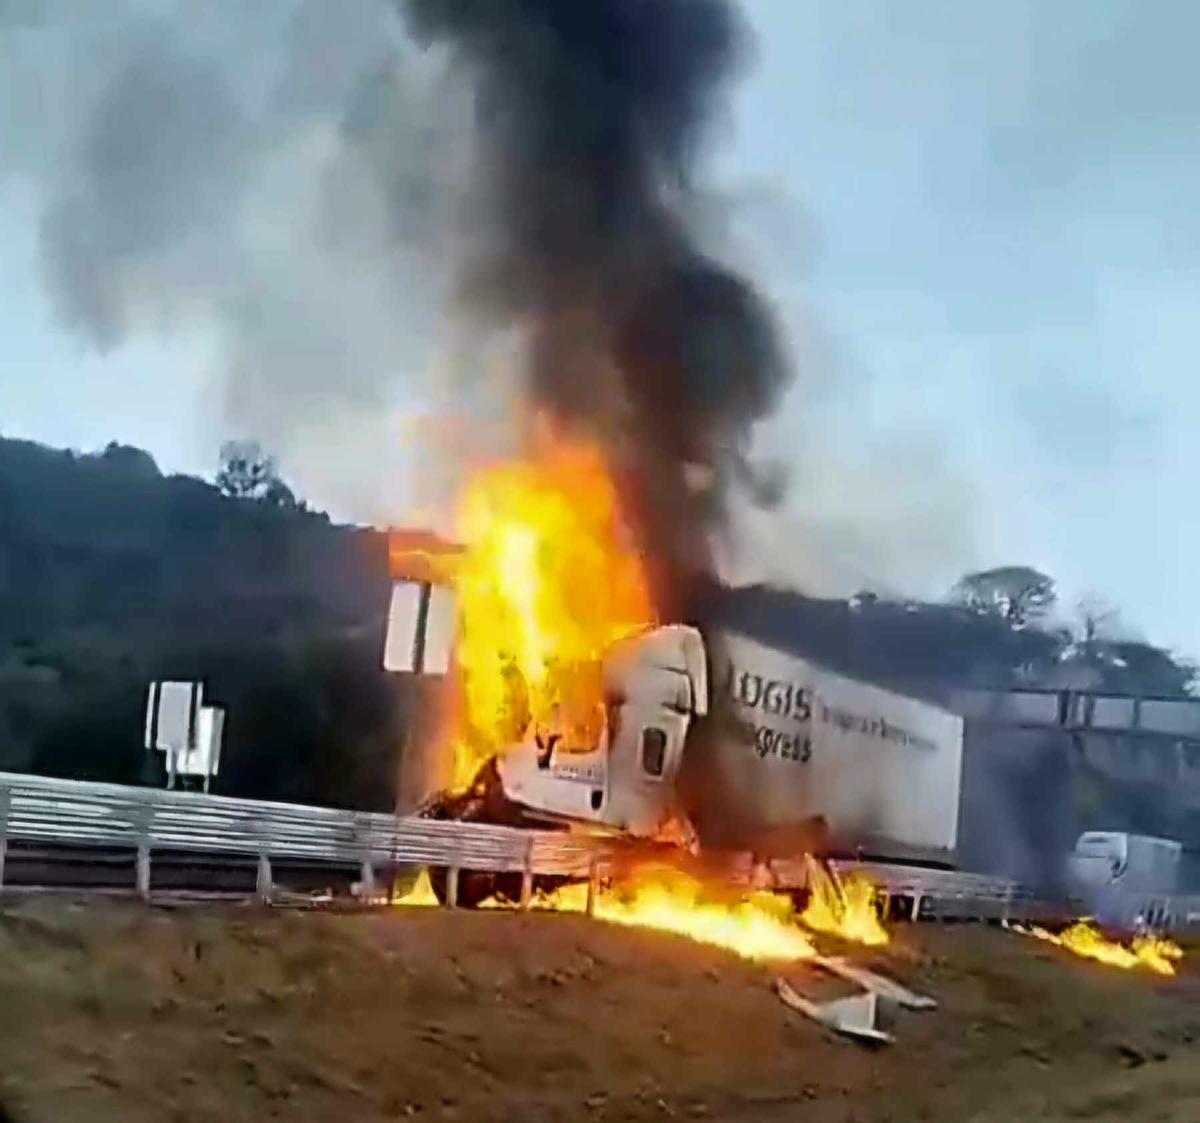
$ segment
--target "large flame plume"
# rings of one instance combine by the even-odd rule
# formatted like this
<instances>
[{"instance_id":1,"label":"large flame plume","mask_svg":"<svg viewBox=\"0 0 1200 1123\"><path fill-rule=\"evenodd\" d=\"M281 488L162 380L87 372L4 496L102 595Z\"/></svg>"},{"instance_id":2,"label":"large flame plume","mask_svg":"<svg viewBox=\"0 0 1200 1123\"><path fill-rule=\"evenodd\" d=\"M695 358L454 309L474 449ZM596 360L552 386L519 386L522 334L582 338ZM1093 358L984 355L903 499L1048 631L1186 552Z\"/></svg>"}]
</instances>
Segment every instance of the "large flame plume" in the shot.
<instances>
[{"instance_id":1,"label":"large flame plume","mask_svg":"<svg viewBox=\"0 0 1200 1123\"><path fill-rule=\"evenodd\" d=\"M457 659L458 688L441 741L452 754L454 786L467 788L491 758L531 735L557 737L561 749L591 750L602 742L606 719L603 660L614 643L654 624L655 615L642 558L630 542L613 481L602 453L594 444L556 432L543 420L529 456L487 467L471 478L460 503L458 533L465 546L438 576L454 584L459 608ZM788 897L764 892L731 898L674 867L642 867L600 894L593 907L596 916L614 923L669 931L755 959L803 959L814 954L808 934L797 925L872 946L888 942L872 884L855 875L842 882L833 872L809 860L810 899L801 918ZM558 911L583 911L588 888L576 884L539 897L537 907ZM433 896L427 884L415 887L401 903L425 903Z\"/></svg>"},{"instance_id":2,"label":"large flame plume","mask_svg":"<svg viewBox=\"0 0 1200 1123\"><path fill-rule=\"evenodd\" d=\"M450 740L455 755L453 781L459 787L469 784L483 763L532 732L557 735L561 749L592 749L600 742L605 722L602 661L611 644L655 622L642 559L629 542L622 523L616 490L601 453L588 442L561 438L545 443L536 455L486 468L470 479L459 510L459 534L467 545L454 577L461 619L457 655L461 685Z\"/></svg>"},{"instance_id":3,"label":"large flame plume","mask_svg":"<svg viewBox=\"0 0 1200 1123\"><path fill-rule=\"evenodd\" d=\"M1104 936L1091 920L1084 918L1057 934L1038 926L1012 926L1019 932L1053 944L1082 957L1093 959L1110 966L1122 969L1144 968L1162 975L1172 976L1176 974L1175 962L1183 957L1182 949L1174 942L1160 936L1146 935L1135 937L1127 946Z\"/></svg>"}]
</instances>

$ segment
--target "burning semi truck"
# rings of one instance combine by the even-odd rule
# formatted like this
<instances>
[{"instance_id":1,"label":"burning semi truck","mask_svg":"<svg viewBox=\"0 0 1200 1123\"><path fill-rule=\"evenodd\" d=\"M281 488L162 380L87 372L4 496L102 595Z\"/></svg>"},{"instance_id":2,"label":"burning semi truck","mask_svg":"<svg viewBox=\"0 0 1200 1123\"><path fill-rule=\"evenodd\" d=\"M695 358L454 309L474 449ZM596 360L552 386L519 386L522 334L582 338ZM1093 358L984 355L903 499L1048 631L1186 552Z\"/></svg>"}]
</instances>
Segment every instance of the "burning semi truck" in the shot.
<instances>
[{"instance_id":1,"label":"burning semi truck","mask_svg":"<svg viewBox=\"0 0 1200 1123\"><path fill-rule=\"evenodd\" d=\"M842 854L952 866L956 854L963 719L934 705L849 679L730 628L654 620L639 580L637 558L617 545L606 476L584 456L584 464L504 467L473 482L465 505L468 546L451 545L425 533L396 532L391 547L393 590L384 659L387 670L438 680L437 720L406 748L407 788L420 814L521 826L605 832L628 839L669 842L697 851L749 851L760 859ZM479 876L458 900L482 899L495 887Z\"/></svg>"}]
</instances>

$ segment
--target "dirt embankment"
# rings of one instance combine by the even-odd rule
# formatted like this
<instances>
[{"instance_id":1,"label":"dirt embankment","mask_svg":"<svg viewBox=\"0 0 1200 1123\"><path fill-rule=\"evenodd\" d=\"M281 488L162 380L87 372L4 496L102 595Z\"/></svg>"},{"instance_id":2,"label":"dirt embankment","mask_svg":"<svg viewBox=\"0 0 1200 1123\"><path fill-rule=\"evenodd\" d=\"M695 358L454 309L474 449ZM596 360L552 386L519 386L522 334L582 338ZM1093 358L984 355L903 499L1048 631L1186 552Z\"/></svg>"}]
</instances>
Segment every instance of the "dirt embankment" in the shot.
<instances>
[{"instance_id":1,"label":"dirt embankment","mask_svg":"<svg viewBox=\"0 0 1200 1123\"><path fill-rule=\"evenodd\" d=\"M857 955L940 999L939 1011L898 1015L896 1045L872 1053L786 1011L770 989L770 970L667 935L613 928L575 916L449 913L433 909L347 915L229 909L149 910L134 905L37 900L0 909L0 1119L8 1123L288 1120L372 1123L390 1119L549 1120L703 1119L1000 1123L1058 1120L1194 1123L1200 1116L1200 973L1190 966L1175 980L1109 969L994 929L962 927L903 929L882 955ZM831 984L799 966L786 972L806 992L829 994Z\"/></svg>"}]
</instances>

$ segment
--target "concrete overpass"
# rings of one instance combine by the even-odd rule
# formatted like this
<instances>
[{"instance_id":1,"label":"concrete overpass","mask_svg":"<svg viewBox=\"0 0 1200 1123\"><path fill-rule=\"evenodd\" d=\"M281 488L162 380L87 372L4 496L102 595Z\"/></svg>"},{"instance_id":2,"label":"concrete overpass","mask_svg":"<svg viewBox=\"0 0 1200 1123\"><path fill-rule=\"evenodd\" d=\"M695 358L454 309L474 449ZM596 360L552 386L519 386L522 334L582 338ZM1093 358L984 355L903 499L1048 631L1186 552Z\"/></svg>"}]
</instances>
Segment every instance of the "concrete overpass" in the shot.
<instances>
[{"instance_id":1,"label":"concrete overpass","mask_svg":"<svg viewBox=\"0 0 1200 1123\"><path fill-rule=\"evenodd\" d=\"M1154 698L1071 690L955 691L949 705L966 718L961 836L964 861L987 864L1026 878L1047 874L1048 854L1072 845L1079 832L1088 829L1128 830L1180 839L1200 856L1200 699ZM1193 880L1200 872L1198 868L1184 876Z\"/></svg>"}]
</instances>

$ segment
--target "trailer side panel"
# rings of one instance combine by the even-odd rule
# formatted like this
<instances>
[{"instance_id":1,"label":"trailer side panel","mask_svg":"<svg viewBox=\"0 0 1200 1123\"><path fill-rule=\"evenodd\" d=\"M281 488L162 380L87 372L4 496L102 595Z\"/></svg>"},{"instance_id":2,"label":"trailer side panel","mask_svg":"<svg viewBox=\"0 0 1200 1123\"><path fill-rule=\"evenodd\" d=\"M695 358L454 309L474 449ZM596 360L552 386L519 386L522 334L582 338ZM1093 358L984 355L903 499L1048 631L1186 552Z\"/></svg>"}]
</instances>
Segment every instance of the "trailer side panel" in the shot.
<instances>
[{"instance_id":1,"label":"trailer side panel","mask_svg":"<svg viewBox=\"0 0 1200 1123\"><path fill-rule=\"evenodd\" d=\"M689 745L682 788L700 833L721 845L753 843L755 835L780 836L822 817L836 849L861 849L877 857L952 861L956 849L964 722L959 716L935 706L838 675L812 663L731 632L713 632L708 638L711 667L712 714L699 724Z\"/></svg>"}]
</instances>

